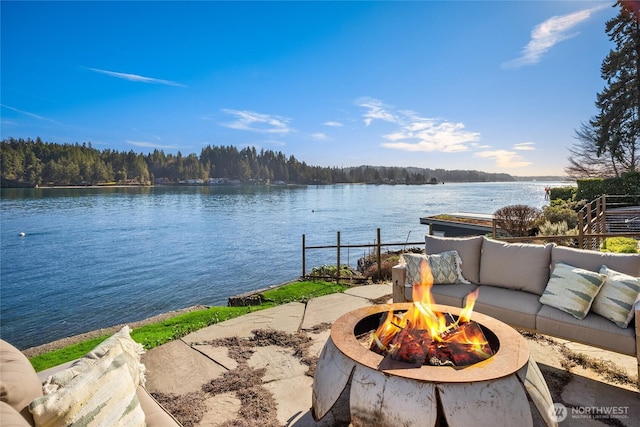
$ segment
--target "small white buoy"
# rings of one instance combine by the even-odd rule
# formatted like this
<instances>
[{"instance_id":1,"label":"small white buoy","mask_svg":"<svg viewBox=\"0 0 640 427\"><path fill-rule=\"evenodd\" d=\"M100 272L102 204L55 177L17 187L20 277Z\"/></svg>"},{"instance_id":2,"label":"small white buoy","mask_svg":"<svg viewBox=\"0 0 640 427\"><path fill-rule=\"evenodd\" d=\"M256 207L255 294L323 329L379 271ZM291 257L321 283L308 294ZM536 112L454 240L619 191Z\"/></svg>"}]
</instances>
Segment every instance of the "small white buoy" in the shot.
<instances>
[{"instance_id":1,"label":"small white buoy","mask_svg":"<svg viewBox=\"0 0 640 427\"><path fill-rule=\"evenodd\" d=\"M24 232L20 232L19 235L21 237L25 237L26 235L26 233Z\"/></svg>"}]
</instances>

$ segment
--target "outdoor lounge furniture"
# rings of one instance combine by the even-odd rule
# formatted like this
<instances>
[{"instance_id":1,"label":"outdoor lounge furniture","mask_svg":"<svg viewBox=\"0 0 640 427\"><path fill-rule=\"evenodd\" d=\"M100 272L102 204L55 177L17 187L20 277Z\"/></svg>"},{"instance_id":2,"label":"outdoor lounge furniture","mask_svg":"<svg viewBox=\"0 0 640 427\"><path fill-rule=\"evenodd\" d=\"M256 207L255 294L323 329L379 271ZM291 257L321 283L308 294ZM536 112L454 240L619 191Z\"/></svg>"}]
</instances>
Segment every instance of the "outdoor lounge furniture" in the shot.
<instances>
[{"instance_id":1,"label":"outdoor lounge furniture","mask_svg":"<svg viewBox=\"0 0 640 427\"><path fill-rule=\"evenodd\" d=\"M422 282L416 262L423 256L432 267L434 280L431 292L436 303L464 308L469 293L479 290L474 310L498 319L516 328L553 336L637 357L640 372L640 344L637 339L640 329L640 254L623 254L574 249L555 245L506 243L480 236L464 238L451 238L426 235L425 255L403 254L407 262L392 268L393 302L411 301L413 284ZM457 260L457 265L451 265L451 259Z\"/></svg>"},{"instance_id":2,"label":"outdoor lounge furniture","mask_svg":"<svg viewBox=\"0 0 640 427\"><path fill-rule=\"evenodd\" d=\"M8 342L0 340L0 424L8 426L35 426L36 413L42 423L49 425L67 425L73 420L84 425L145 425L151 427L179 427L180 425L144 388L144 367L139 362L139 351L141 347L130 338L128 328L125 327L82 358L37 374L25 355Z\"/></svg>"}]
</instances>

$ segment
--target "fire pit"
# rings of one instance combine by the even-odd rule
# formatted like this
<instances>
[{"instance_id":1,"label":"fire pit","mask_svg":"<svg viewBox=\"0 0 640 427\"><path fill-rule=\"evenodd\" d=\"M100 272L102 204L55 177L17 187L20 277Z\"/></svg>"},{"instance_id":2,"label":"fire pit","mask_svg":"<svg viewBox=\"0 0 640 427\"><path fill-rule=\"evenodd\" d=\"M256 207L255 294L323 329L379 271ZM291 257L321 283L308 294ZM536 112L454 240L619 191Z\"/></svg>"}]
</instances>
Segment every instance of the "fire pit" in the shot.
<instances>
[{"instance_id":1,"label":"fire pit","mask_svg":"<svg viewBox=\"0 0 640 427\"><path fill-rule=\"evenodd\" d=\"M456 322L465 315L480 326L493 353L479 362L462 366L435 366L407 363L372 350L357 338L377 330L389 312L400 315L409 312L416 303L400 303L371 306L350 312L342 316L332 325L331 332L318 361L313 384L312 411L314 418L338 425L367 426L444 426L557 425L549 390L536 363L530 356L527 343L519 333L509 326L491 317L477 313L463 313L466 309L430 304L430 310L439 313L449 313Z\"/></svg>"}]
</instances>

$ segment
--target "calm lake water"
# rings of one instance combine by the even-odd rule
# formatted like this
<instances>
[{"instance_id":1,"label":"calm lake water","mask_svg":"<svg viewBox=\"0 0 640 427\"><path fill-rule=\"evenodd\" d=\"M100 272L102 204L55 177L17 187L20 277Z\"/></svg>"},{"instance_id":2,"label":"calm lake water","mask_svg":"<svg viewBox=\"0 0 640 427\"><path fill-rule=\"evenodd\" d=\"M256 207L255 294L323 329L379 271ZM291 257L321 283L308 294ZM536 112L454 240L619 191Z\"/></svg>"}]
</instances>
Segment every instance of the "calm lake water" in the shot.
<instances>
[{"instance_id":1,"label":"calm lake water","mask_svg":"<svg viewBox=\"0 0 640 427\"><path fill-rule=\"evenodd\" d=\"M382 242L421 241L428 228L418 222L421 216L455 212L491 213L505 205L520 204L541 207L545 205L544 187L569 185L557 182L518 182L514 183L476 183L412 186L343 185L298 187L180 187L77 189L3 189L0 205L0 337L23 349L73 335L112 325L140 320L163 312L195 305L226 305L227 297L296 279L302 272L302 234L308 246L336 244L336 232L341 231L341 244L375 243L377 228L381 228ZM307 269L326 263L335 264L335 250L307 252ZM345 248L340 259L354 266L366 250Z\"/></svg>"}]
</instances>

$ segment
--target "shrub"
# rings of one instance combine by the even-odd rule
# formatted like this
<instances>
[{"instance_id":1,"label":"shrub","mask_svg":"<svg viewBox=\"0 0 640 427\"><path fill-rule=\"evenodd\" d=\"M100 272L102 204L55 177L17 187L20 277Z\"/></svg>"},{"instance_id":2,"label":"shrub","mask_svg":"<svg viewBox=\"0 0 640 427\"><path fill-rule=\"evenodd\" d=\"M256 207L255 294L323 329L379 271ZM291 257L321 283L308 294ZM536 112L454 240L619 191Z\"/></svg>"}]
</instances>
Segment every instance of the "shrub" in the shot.
<instances>
[{"instance_id":1,"label":"shrub","mask_svg":"<svg viewBox=\"0 0 640 427\"><path fill-rule=\"evenodd\" d=\"M494 214L496 225L504 230L512 237L522 237L527 236L541 214L541 211L537 208L525 205L509 205L497 210Z\"/></svg>"},{"instance_id":2,"label":"shrub","mask_svg":"<svg viewBox=\"0 0 640 427\"><path fill-rule=\"evenodd\" d=\"M558 200L569 201L574 200L577 192L577 187L573 186L569 186L565 187L560 187L550 188L550 200Z\"/></svg>"},{"instance_id":3,"label":"shrub","mask_svg":"<svg viewBox=\"0 0 640 427\"><path fill-rule=\"evenodd\" d=\"M628 237L612 237L604 240L601 250L604 252L627 253L638 253L638 242L636 239Z\"/></svg>"},{"instance_id":4,"label":"shrub","mask_svg":"<svg viewBox=\"0 0 640 427\"><path fill-rule=\"evenodd\" d=\"M558 223L565 222L567 229L572 229L576 227L578 223L578 215L576 211L570 207L570 205L566 203L553 203L552 205L543 207L541 222Z\"/></svg>"}]
</instances>

